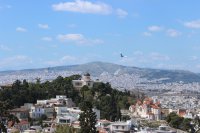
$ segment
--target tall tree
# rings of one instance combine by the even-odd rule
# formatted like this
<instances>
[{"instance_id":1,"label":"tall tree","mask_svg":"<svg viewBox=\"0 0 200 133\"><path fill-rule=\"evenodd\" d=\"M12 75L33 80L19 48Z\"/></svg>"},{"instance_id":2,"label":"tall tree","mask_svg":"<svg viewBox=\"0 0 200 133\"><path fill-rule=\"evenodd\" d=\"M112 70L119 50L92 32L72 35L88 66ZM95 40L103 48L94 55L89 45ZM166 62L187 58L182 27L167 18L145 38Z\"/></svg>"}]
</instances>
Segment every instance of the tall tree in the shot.
<instances>
[{"instance_id":1,"label":"tall tree","mask_svg":"<svg viewBox=\"0 0 200 133\"><path fill-rule=\"evenodd\" d=\"M80 90L83 100L85 99L85 91L88 91L89 89L87 85L84 85Z\"/></svg>"},{"instance_id":2,"label":"tall tree","mask_svg":"<svg viewBox=\"0 0 200 133\"><path fill-rule=\"evenodd\" d=\"M96 120L96 116L95 112L92 111L92 106L91 102L87 101L83 101L80 105L80 109L83 111L80 115L79 122L80 120L80 124L81 130L80 128L80 133L96 133L96 126L95 128Z\"/></svg>"}]
</instances>

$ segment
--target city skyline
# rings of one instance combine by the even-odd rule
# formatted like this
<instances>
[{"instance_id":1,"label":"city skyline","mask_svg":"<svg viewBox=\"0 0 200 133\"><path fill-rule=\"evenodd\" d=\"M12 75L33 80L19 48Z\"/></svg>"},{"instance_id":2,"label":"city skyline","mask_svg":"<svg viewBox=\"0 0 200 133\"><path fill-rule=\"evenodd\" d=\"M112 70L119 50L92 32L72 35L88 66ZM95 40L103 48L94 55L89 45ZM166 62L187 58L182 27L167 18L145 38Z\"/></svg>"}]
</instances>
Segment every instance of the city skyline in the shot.
<instances>
[{"instance_id":1,"label":"city skyline","mask_svg":"<svg viewBox=\"0 0 200 133\"><path fill-rule=\"evenodd\" d=\"M22 0L19 2L12 0L0 0L0 71L9 70L17 70L21 69L38 68L66 65L81 64L89 62L98 61L109 62L129 66L143 67L165 69L178 69L189 70L193 72L200 72L200 41L199 37L200 33L200 16L198 13L200 10L198 6L200 2L196 0L192 2L188 0L181 1L139 0L120 0L116 1L112 0L60 0L48 1L50 0L37 1L29 0L31 1ZM125 57L120 57L120 53L124 53Z\"/></svg>"}]
</instances>

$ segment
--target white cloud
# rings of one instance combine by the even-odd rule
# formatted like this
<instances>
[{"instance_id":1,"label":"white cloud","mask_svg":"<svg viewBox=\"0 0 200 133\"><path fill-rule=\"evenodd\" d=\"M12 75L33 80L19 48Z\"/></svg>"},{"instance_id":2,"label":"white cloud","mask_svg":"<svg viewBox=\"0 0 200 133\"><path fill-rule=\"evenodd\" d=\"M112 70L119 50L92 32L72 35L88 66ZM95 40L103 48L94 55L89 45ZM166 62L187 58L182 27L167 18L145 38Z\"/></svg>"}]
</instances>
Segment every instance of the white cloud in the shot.
<instances>
[{"instance_id":1,"label":"white cloud","mask_svg":"<svg viewBox=\"0 0 200 133\"><path fill-rule=\"evenodd\" d=\"M181 35L182 33L174 29L168 29L167 31L167 35L171 37L176 37Z\"/></svg>"},{"instance_id":2,"label":"white cloud","mask_svg":"<svg viewBox=\"0 0 200 133\"><path fill-rule=\"evenodd\" d=\"M117 16L120 18L124 18L128 15L128 11L127 13L126 11L119 8L119 9L116 10Z\"/></svg>"},{"instance_id":3,"label":"white cloud","mask_svg":"<svg viewBox=\"0 0 200 133\"><path fill-rule=\"evenodd\" d=\"M200 69L200 64L197 64L195 67L198 69Z\"/></svg>"},{"instance_id":4,"label":"white cloud","mask_svg":"<svg viewBox=\"0 0 200 133\"><path fill-rule=\"evenodd\" d=\"M82 45L88 45L99 44L103 43L103 41L99 39L89 39L84 37L84 35L80 34L63 34L65 35L61 34L57 36L57 39L61 41L62 42L71 42Z\"/></svg>"},{"instance_id":5,"label":"white cloud","mask_svg":"<svg viewBox=\"0 0 200 133\"><path fill-rule=\"evenodd\" d=\"M82 34L64 34L66 35L61 34L56 37L61 41L79 41L77 42L84 40L84 38Z\"/></svg>"},{"instance_id":6,"label":"white cloud","mask_svg":"<svg viewBox=\"0 0 200 133\"><path fill-rule=\"evenodd\" d=\"M190 60L195 61L197 61L199 58L196 56L192 56L191 55Z\"/></svg>"},{"instance_id":7,"label":"white cloud","mask_svg":"<svg viewBox=\"0 0 200 133\"><path fill-rule=\"evenodd\" d=\"M199 20L195 20L187 22L184 23L185 26L189 28L199 29L200 27L200 18Z\"/></svg>"},{"instance_id":8,"label":"white cloud","mask_svg":"<svg viewBox=\"0 0 200 133\"><path fill-rule=\"evenodd\" d=\"M8 47L4 45L0 44L0 50L5 51L10 51L12 50Z\"/></svg>"},{"instance_id":9,"label":"white cloud","mask_svg":"<svg viewBox=\"0 0 200 133\"><path fill-rule=\"evenodd\" d=\"M71 28L76 28L78 26L75 24L69 24L68 27Z\"/></svg>"},{"instance_id":10,"label":"white cloud","mask_svg":"<svg viewBox=\"0 0 200 133\"><path fill-rule=\"evenodd\" d=\"M150 26L149 25L148 30L152 32L157 32L162 30L163 28L160 26L152 25L154 26Z\"/></svg>"},{"instance_id":11,"label":"white cloud","mask_svg":"<svg viewBox=\"0 0 200 133\"><path fill-rule=\"evenodd\" d=\"M27 29L26 29L22 27L17 27L16 30L18 32L27 32Z\"/></svg>"},{"instance_id":12,"label":"white cloud","mask_svg":"<svg viewBox=\"0 0 200 133\"><path fill-rule=\"evenodd\" d=\"M45 41L51 41L54 40L50 37L43 37L42 40Z\"/></svg>"},{"instance_id":13,"label":"white cloud","mask_svg":"<svg viewBox=\"0 0 200 133\"><path fill-rule=\"evenodd\" d=\"M49 28L48 24L38 24L38 27L42 29L49 29Z\"/></svg>"},{"instance_id":14,"label":"white cloud","mask_svg":"<svg viewBox=\"0 0 200 133\"><path fill-rule=\"evenodd\" d=\"M55 66L64 65L71 64L69 65L73 64L76 64L78 60L79 59L73 56L67 55L64 56L59 59L55 61L46 61L45 63L46 65Z\"/></svg>"},{"instance_id":15,"label":"white cloud","mask_svg":"<svg viewBox=\"0 0 200 133\"><path fill-rule=\"evenodd\" d=\"M151 34L153 33L148 32L143 32L143 35L148 37L153 35Z\"/></svg>"},{"instance_id":16,"label":"white cloud","mask_svg":"<svg viewBox=\"0 0 200 133\"><path fill-rule=\"evenodd\" d=\"M141 51L135 51L134 54L136 56L142 56L144 53Z\"/></svg>"},{"instance_id":17,"label":"white cloud","mask_svg":"<svg viewBox=\"0 0 200 133\"><path fill-rule=\"evenodd\" d=\"M61 62L74 61L78 59L72 56L66 55L67 56L63 56L60 60L60 62Z\"/></svg>"},{"instance_id":18,"label":"white cloud","mask_svg":"<svg viewBox=\"0 0 200 133\"><path fill-rule=\"evenodd\" d=\"M93 3L89 1L83 0L76 0L72 2L65 2L52 5L53 10L58 11L64 11L77 12L82 13L99 14L110 14L112 11L112 7L104 3L99 2Z\"/></svg>"},{"instance_id":19,"label":"white cloud","mask_svg":"<svg viewBox=\"0 0 200 133\"><path fill-rule=\"evenodd\" d=\"M150 55L150 59L153 60L166 61L170 60L169 56L164 55L157 53L153 52L155 53L151 53Z\"/></svg>"},{"instance_id":20,"label":"white cloud","mask_svg":"<svg viewBox=\"0 0 200 133\"><path fill-rule=\"evenodd\" d=\"M135 51L132 56L130 55L126 58L121 58L119 62L123 64L126 63L128 65L144 67L150 67L154 68L159 64L163 63L167 64L170 63L171 60L169 56L167 55L162 54L160 53L154 52L147 54L148 53L144 53L141 51Z\"/></svg>"},{"instance_id":21,"label":"white cloud","mask_svg":"<svg viewBox=\"0 0 200 133\"><path fill-rule=\"evenodd\" d=\"M14 69L12 68L17 69L14 67L21 68L24 66L25 66L29 64L32 64L32 60L28 57L23 55L16 55L16 56L5 58L1 60L0 61L0 68L4 68L5 67L6 69L10 69L10 68Z\"/></svg>"}]
</instances>

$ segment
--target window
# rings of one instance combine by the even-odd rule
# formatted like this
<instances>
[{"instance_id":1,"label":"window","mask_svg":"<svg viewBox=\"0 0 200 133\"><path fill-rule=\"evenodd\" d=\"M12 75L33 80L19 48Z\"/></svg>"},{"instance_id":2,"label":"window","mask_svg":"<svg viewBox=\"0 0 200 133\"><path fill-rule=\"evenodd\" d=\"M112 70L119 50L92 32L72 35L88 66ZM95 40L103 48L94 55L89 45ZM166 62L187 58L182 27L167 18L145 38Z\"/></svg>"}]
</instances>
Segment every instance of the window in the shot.
<instances>
[{"instance_id":1,"label":"window","mask_svg":"<svg viewBox=\"0 0 200 133\"><path fill-rule=\"evenodd\" d=\"M116 126L116 129L118 129L118 126Z\"/></svg>"},{"instance_id":2,"label":"window","mask_svg":"<svg viewBox=\"0 0 200 133\"><path fill-rule=\"evenodd\" d=\"M65 122L70 123L70 119L66 119L68 120Z\"/></svg>"},{"instance_id":3,"label":"window","mask_svg":"<svg viewBox=\"0 0 200 133\"><path fill-rule=\"evenodd\" d=\"M76 81L75 86L82 86L82 83L81 82L77 82Z\"/></svg>"},{"instance_id":4,"label":"window","mask_svg":"<svg viewBox=\"0 0 200 133\"><path fill-rule=\"evenodd\" d=\"M124 126L122 126L122 129L124 129Z\"/></svg>"},{"instance_id":5,"label":"window","mask_svg":"<svg viewBox=\"0 0 200 133\"><path fill-rule=\"evenodd\" d=\"M64 119L60 119L59 122L62 123L67 123L67 120Z\"/></svg>"}]
</instances>

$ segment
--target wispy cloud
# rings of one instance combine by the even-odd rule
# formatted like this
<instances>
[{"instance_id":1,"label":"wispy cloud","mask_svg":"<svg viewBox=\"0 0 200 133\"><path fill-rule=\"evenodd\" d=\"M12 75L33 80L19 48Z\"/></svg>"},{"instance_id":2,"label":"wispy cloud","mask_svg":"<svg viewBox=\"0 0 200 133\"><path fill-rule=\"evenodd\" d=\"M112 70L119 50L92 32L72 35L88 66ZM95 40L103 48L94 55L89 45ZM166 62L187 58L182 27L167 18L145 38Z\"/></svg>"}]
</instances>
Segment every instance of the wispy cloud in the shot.
<instances>
[{"instance_id":1,"label":"wispy cloud","mask_svg":"<svg viewBox=\"0 0 200 133\"><path fill-rule=\"evenodd\" d=\"M192 61L196 61L200 59L196 56L191 56L190 59Z\"/></svg>"},{"instance_id":2,"label":"wispy cloud","mask_svg":"<svg viewBox=\"0 0 200 133\"><path fill-rule=\"evenodd\" d=\"M185 26L189 28L199 29L200 27L200 19L196 20L190 21L184 23Z\"/></svg>"},{"instance_id":3,"label":"wispy cloud","mask_svg":"<svg viewBox=\"0 0 200 133\"><path fill-rule=\"evenodd\" d=\"M16 55L16 56L5 58L0 60L0 68L4 68L5 67L11 69L12 69L16 67L21 68L29 64L32 64L32 60L28 57L23 55Z\"/></svg>"},{"instance_id":4,"label":"wispy cloud","mask_svg":"<svg viewBox=\"0 0 200 133\"><path fill-rule=\"evenodd\" d=\"M143 35L148 37L153 35L151 34L153 33L148 32L143 32Z\"/></svg>"},{"instance_id":5,"label":"wispy cloud","mask_svg":"<svg viewBox=\"0 0 200 133\"><path fill-rule=\"evenodd\" d=\"M17 27L16 30L18 32L27 32L27 29L22 27Z\"/></svg>"},{"instance_id":6,"label":"wispy cloud","mask_svg":"<svg viewBox=\"0 0 200 133\"><path fill-rule=\"evenodd\" d=\"M62 2L57 4L53 4L52 6L53 10L58 11L64 11L77 12L82 13L99 14L110 14L112 11L112 7L104 3L100 2L96 2L94 3L89 1L83 0L76 0L72 2Z\"/></svg>"},{"instance_id":7,"label":"wispy cloud","mask_svg":"<svg viewBox=\"0 0 200 133\"><path fill-rule=\"evenodd\" d=\"M42 29L49 29L49 25L47 24L38 24L38 27Z\"/></svg>"},{"instance_id":8,"label":"wispy cloud","mask_svg":"<svg viewBox=\"0 0 200 133\"><path fill-rule=\"evenodd\" d=\"M169 29L166 31L168 36L173 37L177 37L181 35L182 33L174 29Z\"/></svg>"},{"instance_id":9,"label":"wispy cloud","mask_svg":"<svg viewBox=\"0 0 200 133\"><path fill-rule=\"evenodd\" d=\"M67 26L67 27L72 28L76 28L78 26L75 24L70 24L68 25Z\"/></svg>"},{"instance_id":10,"label":"wispy cloud","mask_svg":"<svg viewBox=\"0 0 200 133\"><path fill-rule=\"evenodd\" d=\"M51 66L68 65L66 64L76 64L76 63L78 60L79 59L73 56L67 55L66 55L57 60L51 61L46 61L45 64Z\"/></svg>"},{"instance_id":11,"label":"wispy cloud","mask_svg":"<svg viewBox=\"0 0 200 133\"><path fill-rule=\"evenodd\" d=\"M10 51L12 50L8 47L4 45L0 44L0 50L5 51Z\"/></svg>"},{"instance_id":12,"label":"wispy cloud","mask_svg":"<svg viewBox=\"0 0 200 133\"><path fill-rule=\"evenodd\" d=\"M84 36L81 34L64 34L66 35L61 34L56 37L61 41L79 41L77 42L84 40Z\"/></svg>"},{"instance_id":13,"label":"wispy cloud","mask_svg":"<svg viewBox=\"0 0 200 133\"><path fill-rule=\"evenodd\" d=\"M117 17L118 16L120 18L125 18L128 14L129 13L124 10L119 8L116 10Z\"/></svg>"},{"instance_id":14,"label":"wispy cloud","mask_svg":"<svg viewBox=\"0 0 200 133\"><path fill-rule=\"evenodd\" d=\"M165 63L167 63L171 61L171 58L167 55L165 55L160 53L154 52L150 53L146 54L148 53L144 53L141 51L135 51L131 57L130 54L127 58L123 58L119 61L122 63L126 63L128 65L134 65L142 67L154 67L158 64Z\"/></svg>"},{"instance_id":15,"label":"wispy cloud","mask_svg":"<svg viewBox=\"0 0 200 133\"><path fill-rule=\"evenodd\" d=\"M154 52L150 54L150 59L153 60L166 61L170 60L169 56L160 54L161 53L159 53Z\"/></svg>"},{"instance_id":16,"label":"wispy cloud","mask_svg":"<svg viewBox=\"0 0 200 133\"><path fill-rule=\"evenodd\" d=\"M12 7L12 5L0 5L0 10L3 9L1 10L6 9L11 9Z\"/></svg>"},{"instance_id":17,"label":"wispy cloud","mask_svg":"<svg viewBox=\"0 0 200 133\"><path fill-rule=\"evenodd\" d=\"M152 32L157 32L162 30L164 29L160 26L152 25L154 26L150 26L149 25L148 30Z\"/></svg>"},{"instance_id":18,"label":"wispy cloud","mask_svg":"<svg viewBox=\"0 0 200 133\"><path fill-rule=\"evenodd\" d=\"M54 40L50 37L43 37L42 40L45 41L51 41Z\"/></svg>"},{"instance_id":19,"label":"wispy cloud","mask_svg":"<svg viewBox=\"0 0 200 133\"><path fill-rule=\"evenodd\" d=\"M85 35L79 34L59 34L57 37L57 39L61 41L62 42L71 42L82 45L88 45L99 44L103 43L103 40L97 39L89 39L84 36Z\"/></svg>"}]
</instances>

